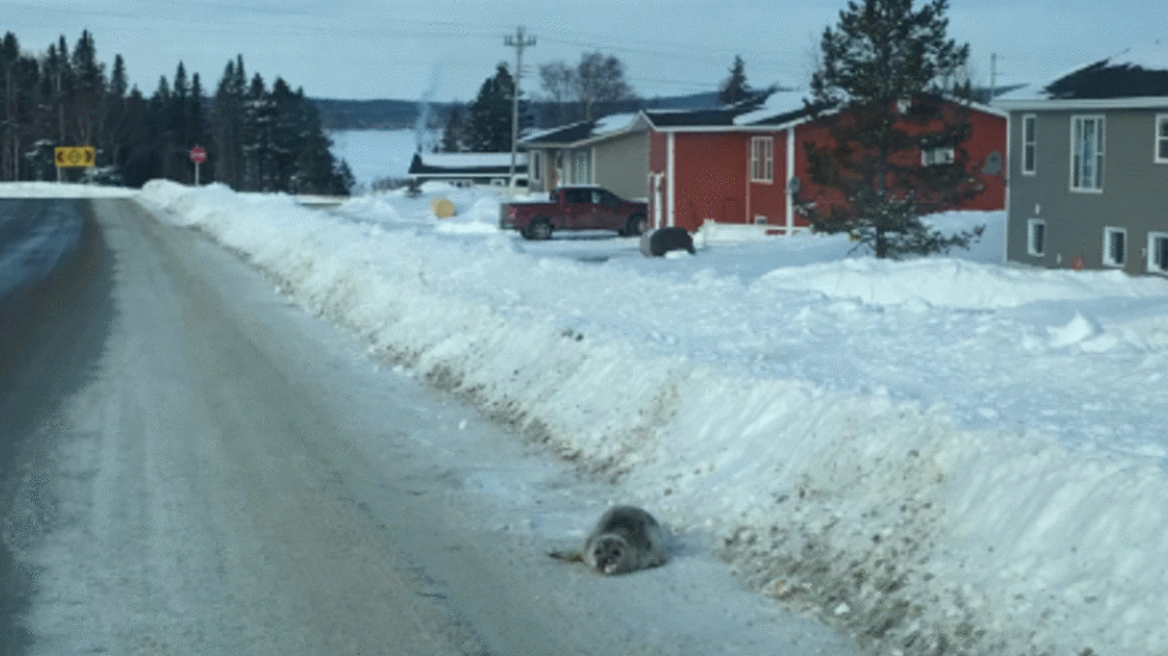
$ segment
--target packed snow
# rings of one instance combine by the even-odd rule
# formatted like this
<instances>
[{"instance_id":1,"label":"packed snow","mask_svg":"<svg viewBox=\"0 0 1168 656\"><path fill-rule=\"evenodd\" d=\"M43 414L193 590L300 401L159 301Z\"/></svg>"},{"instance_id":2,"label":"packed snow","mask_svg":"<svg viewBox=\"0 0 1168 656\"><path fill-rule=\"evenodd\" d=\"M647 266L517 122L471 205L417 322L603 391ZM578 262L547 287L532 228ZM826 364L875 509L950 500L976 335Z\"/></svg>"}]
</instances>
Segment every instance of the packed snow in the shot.
<instances>
[{"instance_id":1,"label":"packed snow","mask_svg":"<svg viewBox=\"0 0 1168 656\"><path fill-rule=\"evenodd\" d=\"M1005 264L1003 213L955 213L933 219L947 229L985 223L987 236L970 253L902 262L874 261L844 238L807 235L737 242L699 237L696 256L644 258L635 240L591 233L532 243L497 228L499 192L427 185L417 199L398 192L356 198L330 211L301 207L294 199L153 182L137 197L168 221L202 231L270 275L284 293L310 311L362 336L375 356L461 396L615 487L614 497L645 505L699 548L729 560L744 581L795 609L850 631L879 654L1162 655L1168 651L1168 570L1168 452L1165 366L1168 362L1168 280L1109 272L1048 271ZM438 195L456 204L456 217L438 220L429 208ZM507 496L509 487L498 484L483 492Z\"/></svg>"}]
</instances>

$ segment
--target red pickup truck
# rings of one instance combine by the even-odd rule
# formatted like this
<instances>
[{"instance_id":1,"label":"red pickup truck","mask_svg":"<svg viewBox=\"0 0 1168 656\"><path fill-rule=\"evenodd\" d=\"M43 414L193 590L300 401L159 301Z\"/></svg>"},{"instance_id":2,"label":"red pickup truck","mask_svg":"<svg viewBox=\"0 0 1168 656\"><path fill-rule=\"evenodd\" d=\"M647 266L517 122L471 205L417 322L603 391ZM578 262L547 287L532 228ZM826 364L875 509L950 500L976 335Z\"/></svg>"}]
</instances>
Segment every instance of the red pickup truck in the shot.
<instances>
[{"instance_id":1,"label":"red pickup truck","mask_svg":"<svg viewBox=\"0 0 1168 656\"><path fill-rule=\"evenodd\" d=\"M555 230L614 230L623 236L635 236L643 234L647 228L647 203L621 199L608 190L594 186L564 186L549 191L549 200L545 202L523 202L503 203L500 208L500 228L505 229L516 229L527 239L540 240L549 239Z\"/></svg>"}]
</instances>

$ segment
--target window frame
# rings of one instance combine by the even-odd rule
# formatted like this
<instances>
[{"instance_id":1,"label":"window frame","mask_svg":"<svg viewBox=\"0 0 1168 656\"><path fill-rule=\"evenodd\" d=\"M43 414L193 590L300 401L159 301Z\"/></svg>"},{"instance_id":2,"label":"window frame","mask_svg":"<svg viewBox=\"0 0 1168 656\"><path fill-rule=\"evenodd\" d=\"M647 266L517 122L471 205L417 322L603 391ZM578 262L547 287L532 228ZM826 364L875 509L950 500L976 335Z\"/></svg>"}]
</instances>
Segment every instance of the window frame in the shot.
<instances>
[{"instance_id":1,"label":"window frame","mask_svg":"<svg viewBox=\"0 0 1168 656\"><path fill-rule=\"evenodd\" d=\"M573 179L574 184L591 184L591 159L590 152L586 150L578 150L574 152L572 157Z\"/></svg>"},{"instance_id":2,"label":"window frame","mask_svg":"<svg viewBox=\"0 0 1168 656\"><path fill-rule=\"evenodd\" d=\"M949 146L944 147L926 148L921 148L921 162L922 166L940 166L952 164L956 161L956 148Z\"/></svg>"},{"instance_id":3,"label":"window frame","mask_svg":"<svg viewBox=\"0 0 1168 656\"><path fill-rule=\"evenodd\" d=\"M774 180L774 138L770 136L757 136L751 138L751 157L750 168L751 182L773 184Z\"/></svg>"},{"instance_id":4,"label":"window frame","mask_svg":"<svg viewBox=\"0 0 1168 656\"><path fill-rule=\"evenodd\" d=\"M1023 114L1022 119L1022 141L1020 170L1022 175L1033 176L1037 174L1037 114Z\"/></svg>"},{"instance_id":5,"label":"window frame","mask_svg":"<svg viewBox=\"0 0 1168 656\"><path fill-rule=\"evenodd\" d=\"M1155 115L1154 126L1155 130L1154 137L1154 163L1159 164L1168 164L1168 113L1163 113Z\"/></svg>"},{"instance_id":6,"label":"window frame","mask_svg":"<svg viewBox=\"0 0 1168 656\"><path fill-rule=\"evenodd\" d=\"M542 151L533 149L528 153L529 163L529 175L531 183L542 183L542 168L543 162Z\"/></svg>"},{"instance_id":7,"label":"window frame","mask_svg":"<svg viewBox=\"0 0 1168 656\"><path fill-rule=\"evenodd\" d=\"M1127 231L1125 228L1108 226L1104 228L1102 260L1103 267L1120 268L1125 267L1127 256ZM1117 235L1120 239L1120 259L1115 259L1113 252L1113 246L1114 240Z\"/></svg>"},{"instance_id":8,"label":"window frame","mask_svg":"<svg viewBox=\"0 0 1168 656\"><path fill-rule=\"evenodd\" d=\"M1148 272L1155 274L1168 275L1168 232L1154 231L1148 232L1147 243L1147 257L1146 264ZM1164 263L1157 265L1156 260L1157 249L1156 245L1157 240L1163 240L1165 247L1165 252Z\"/></svg>"},{"instance_id":9,"label":"window frame","mask_svg":"<svg viewBox=\"0 0 1168 656\"><path fill-rule=\"evenodd\" d=\"M1032 256L1039 257L1045 256L1046 227L1046 223L1044 219L1036 218L1030 218L1027 223L1027 253ZM1036 233L1038 237L1036 240Z\"/></svg>"},{"instance_id":10,"label":"window frame","mask_svg":"<svg viewBox=\"0 0 1168 656\"><path fill-rule=\"evenodd\" d=\"M1071 115L1070 128L1070 191L1077 193L1102 193L1105 158L1105 116L1101 114ZM1084 137L1081 143L1085 150L1088 123L1094 124L1095 151L1089 159L1093 160L1093 168L1086 168L1087 158L1080 150L1080 136ZM1092 173L1090 184L1085 184L1087 170Z\"/></svg>"}]
</instances>

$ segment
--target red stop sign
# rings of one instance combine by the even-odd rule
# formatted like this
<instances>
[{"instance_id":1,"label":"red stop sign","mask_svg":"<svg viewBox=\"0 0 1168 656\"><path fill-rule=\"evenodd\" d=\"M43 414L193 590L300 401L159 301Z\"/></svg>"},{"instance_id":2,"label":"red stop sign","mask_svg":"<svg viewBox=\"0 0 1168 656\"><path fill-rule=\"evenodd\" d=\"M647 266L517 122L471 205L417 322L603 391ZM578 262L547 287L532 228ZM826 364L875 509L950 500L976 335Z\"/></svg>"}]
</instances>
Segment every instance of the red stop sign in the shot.
<instances>
[{"instance_id":1,"label":"red stop sign","mask_svg":"<svg viewBox=\"0 0 1168 656\"><path fill-rule=\"evenodd\" d=\"M193 163L201 163L205 161L207 157L207 152L203 147L196 145L190 151L190 158Z\"/></svg>"}]
</instances>

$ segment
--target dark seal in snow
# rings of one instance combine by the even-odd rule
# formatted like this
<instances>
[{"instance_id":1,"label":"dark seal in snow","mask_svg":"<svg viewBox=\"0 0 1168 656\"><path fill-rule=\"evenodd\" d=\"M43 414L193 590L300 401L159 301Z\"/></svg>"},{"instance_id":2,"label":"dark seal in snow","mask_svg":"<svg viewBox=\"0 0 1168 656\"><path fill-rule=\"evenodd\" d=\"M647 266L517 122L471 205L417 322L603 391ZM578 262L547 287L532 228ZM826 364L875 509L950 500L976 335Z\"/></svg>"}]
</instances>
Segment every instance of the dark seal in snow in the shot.
<instances>
[{"instance_id":1,"label":"dark seal in snow","mask_svg":"<svg viewBox=\"0 0 1168 656\"><path fill-rule=\"evenodd\" d=\"M664 531L652 515L643 509L630 506L615 506L604 513L587 539L581 552L568 552L554 551L549 555L558 559L573 562L584 562L600 573L607 575L620 574L663 565L667 560Z\"/></svg>"},{"instance_id":2,"label":"dark seal in snow","mask_svg":"<svg viewBox=\"0 0 1168 656\"><path fill-rule=\"evenodd\" d=\"M684 228L674 227L663 227L646 232L641 236L640 249L643 254L648 257L662 256L671 251L685 250L691 254L695 252L691 235Z\"/></svg>"}]
</instances>

